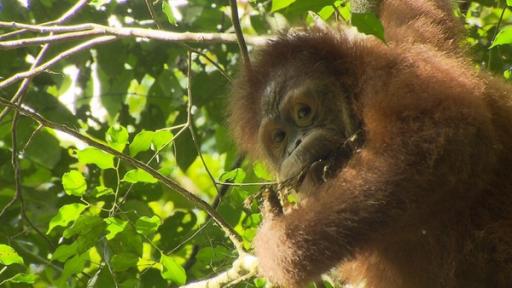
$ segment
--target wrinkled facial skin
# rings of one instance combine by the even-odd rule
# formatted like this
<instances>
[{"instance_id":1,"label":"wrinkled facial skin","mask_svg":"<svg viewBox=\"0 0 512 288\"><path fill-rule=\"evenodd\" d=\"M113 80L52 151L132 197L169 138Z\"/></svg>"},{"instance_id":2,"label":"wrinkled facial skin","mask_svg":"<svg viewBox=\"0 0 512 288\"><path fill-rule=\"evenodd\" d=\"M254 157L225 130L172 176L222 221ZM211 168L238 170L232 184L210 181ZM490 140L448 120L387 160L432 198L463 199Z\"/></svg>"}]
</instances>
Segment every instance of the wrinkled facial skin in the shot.
<instances>
[{"instance_id":1,"label":"wrinkled facial skin","mask_svg":"<svg viewBox=\"0 0 512 288\"><path fill-rule=\"evenodd\" d=\"M259 131L259 140L270 161L279 174L279 179L283 181L298 176L305 171L310 173L313 167L320 169L318 164L339 156L336 152L354 131L349 131L344 127L351 127L347 121L349 115L345 113L347 108L345 96L336 81L327 79L318 80L313 78L299 77L292 79L288 77L274 77L264 92L262 104L263 117ZM334 162L339 163L342 159L335 159Z\"/></svg>"}]
</instances>

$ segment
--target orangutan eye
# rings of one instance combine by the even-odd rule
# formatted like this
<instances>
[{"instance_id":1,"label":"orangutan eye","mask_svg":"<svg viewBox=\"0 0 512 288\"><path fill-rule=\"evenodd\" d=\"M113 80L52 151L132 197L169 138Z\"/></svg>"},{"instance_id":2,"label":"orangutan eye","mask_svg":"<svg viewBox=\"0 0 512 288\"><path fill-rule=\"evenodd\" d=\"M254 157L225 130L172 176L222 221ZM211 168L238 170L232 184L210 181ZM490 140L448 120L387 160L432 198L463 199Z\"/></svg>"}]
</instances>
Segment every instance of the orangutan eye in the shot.
<instances>
[{"instance_id":1,"label":"orangutan eye","mask_svg":"<svg viewBox=\"0 0 512 288\"><path fill-rule=\"evenodd\" d=\"M311 107L310 107L306 105L301 105L297 112L297 119L302 120L308 117L311 113Z\"/></svg>"},{"instance_id":2,"label":"orangutan eye","mask_svg":"<svg viewBox=\"0 0 512 288\"><path fill-rule=\"evenodd\" d=\"M286 135L285 131L278 129L274 131L272 135L272 142L276 144L279 144L283 142L286 137Z\"/></svg>"},{"instance_id":3,"label":"orangutan eye","mask_svg":"<svg viewBox=\"0 0 512 288\"><path fill-rule=\"evenodd\" d=\"M297 105L295 112L295 120L296 124L300 127L304 127L308 126L312 124L313 116L313 111L311 107L311 106L304 104L299 104L301 105Z\"/></svg>"}]
</instances>

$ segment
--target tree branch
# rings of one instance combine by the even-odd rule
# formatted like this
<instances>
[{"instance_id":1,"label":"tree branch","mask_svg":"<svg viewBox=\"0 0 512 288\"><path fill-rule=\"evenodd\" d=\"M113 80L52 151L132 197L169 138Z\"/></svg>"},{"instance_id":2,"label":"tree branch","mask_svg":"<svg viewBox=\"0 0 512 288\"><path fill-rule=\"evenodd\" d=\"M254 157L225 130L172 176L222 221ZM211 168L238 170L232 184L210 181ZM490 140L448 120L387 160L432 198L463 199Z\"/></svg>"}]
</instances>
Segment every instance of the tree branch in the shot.
<instances>
[{"instance_id":1,"label":"tree branch","mask_svg":"<svg viewBox=\"0 0 512 288\"><path fill-rule=\"evenodd\" d=\"M80 0L67 11L57 19L45 24L61 24L65 22L70 19L78 13L82 7L86 4L88 0ZM15 103L16 102L21 103L31 82L32 78L28 77L23 80L15 94L11 99L11 102ZM50 44L45 44L40 50L30 68L32 70L40 64L50 47ZM9 110L6 106L0 113L0 123L5 116L6 116ZM18 30L18 35L28 30ZM1 35L0 39L4 36L9 37L7 34ZM14 36L14 33L11 33L11 36Z\"/></svg>"},{"instance_id":2,"label":"tree branch","mask_svg":"<svg viewBox=\"0 0 512 288\"><path fill-rule=\"evenodd\" d=\"M43 72L50 67L56 64L62 60L72 55L87 49L89 49L97 45L112 41L117 38L114 36L102 36L85 42L75 46L59 54L53 58L46 62L30 70L18 73L0 82L0 90L22 79L32 77L39 74Z\"/></svg>"},{"instance_id":3,"label":"tree branch","mask_svg":"<svg viewBox=\"0 0 512 288\"><path fill-rule=\"evenodd\" d=\"M142 28L112 27L91 23L61 26L57 25L49 26L25 24L21 23L0 21L0 28L4 28L23 29L40 33L63 33L54 35L47 36L26 38L17 40L4 41L0 41L0 49L11 49L29 46L79 39L86 37L105 35L111 35L121 37L138 37L169 42L177 42L200 43L206 44L211 43L234 43L238 42L237 35L230 33L201 33L185 32L181 33ZM263 36L252 36L247 39L247 42L253 45L263 45L270 38Z\"/></svg>"},{"instance_id":4,"label":"tree branch","mask_svg":"<svg viewBox=\"0 0 512 288\"><path fill-rule=\"evenodd\" d=\"M78 2L74 4L71 8L55 20L51 21L41 24L42 25L49 25L60 24L65 22L77 14L80 9L89 1L87 0L79 0ZM28 30L23 29L21 30L15 31L1 35L0 36L0 40L22 34L28 31Z\"/></svg>"},{"instance_id":5,"label":"tree branch","mask_svg":"<svg viewBox=\"0 0 512 288\"><path fill-rule=\"evenodd\" d=\"M241 253L239 257L233 263L232 267L228 270L221 273L211 278L181 286L181 288L217 288L228 287L237 283L241 280L244 280L257 274L258 266L258 262L255 256L245 253Z\"/></svg>"}]
</instances>

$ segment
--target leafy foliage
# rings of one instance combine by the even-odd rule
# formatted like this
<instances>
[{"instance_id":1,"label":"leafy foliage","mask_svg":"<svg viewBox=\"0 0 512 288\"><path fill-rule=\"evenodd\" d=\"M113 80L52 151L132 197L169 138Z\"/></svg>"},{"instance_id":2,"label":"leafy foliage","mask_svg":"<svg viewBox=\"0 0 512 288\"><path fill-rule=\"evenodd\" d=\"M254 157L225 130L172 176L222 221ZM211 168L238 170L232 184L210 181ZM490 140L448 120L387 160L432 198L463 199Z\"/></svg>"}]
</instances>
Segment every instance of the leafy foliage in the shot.
<instances>
[{"instance_id":1,"label":"leafy foliage","mask_svg":"<svg viewBox=\"0 0 512 288\"><path fill-rule=\"evenodd\" d=\"M0 209L2 225L0 229L0 287L15 287L174 287L211 276L230 267L237 255L232 243L206 212L147 172L102 150L45 127L24 116L15 117L11 112L0 116ZM247 161L237 165L238 155L227 130L225 109L231 80L239 68L240 56L236 43L174 43L131 37L126 37L62 59L55 66L34 78L23 97L23 104L48 119L75 129L105 145L145 163L214 207L221 217L240 234L244 247L249 249L261 218L256 203L244 209L244 201L257 191L258 186L223 186L214 182L253 183L268 181L273 178L260 162L254 165ZM66 24L94 23L166 30L176 32L229 32L233 31L227 0L160 1L148 8L145 1L120 1L94 0L67 19ZM338 0L252 0L239 3L242 28L247 36L272 34L293 24L303 23L309 25L320 19L329 22L352 22L360 31L383 38L382 24L371 14L351 15L348 3ZM477 64L509 78L512 52L512 13L505 2L469 1L467 9L457 11L465 20L468 33L466 44L474 55ZM41 23L57 19L77 1L71 0L17 1L0 2L0 22ZM42 48L36 45L23 48L2 50L0 54L0 82L18 72L28 70ZM42 61L48 60L85 39L52 43ZM0 97L11 100L19 86L11 85L0 89ZM8 28L0 28L0 42L34 35L26 32L7 38ZM235 287L264 287L264 279L248 279ZM17 153L17 166L11 163L13 148ZM189 64L192 72L188 78Z\"/></svg>"}]
</instances>

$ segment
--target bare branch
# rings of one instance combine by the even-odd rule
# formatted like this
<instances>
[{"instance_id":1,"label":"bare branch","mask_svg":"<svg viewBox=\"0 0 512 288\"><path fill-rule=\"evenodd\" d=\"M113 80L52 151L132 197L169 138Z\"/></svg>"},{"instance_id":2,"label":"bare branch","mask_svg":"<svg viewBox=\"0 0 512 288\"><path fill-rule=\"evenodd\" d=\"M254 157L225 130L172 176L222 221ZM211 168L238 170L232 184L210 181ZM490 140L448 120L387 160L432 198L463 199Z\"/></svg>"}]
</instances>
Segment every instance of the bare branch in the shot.
<instances>
[{"instance_id":1,"label":"bare branch","mask_svg":"<svg viewBox=\"0 0 512 288\"><path fill-rule=\"evenodd\" d=\"M53 21L44 24L59 24L63 23L71 18L78 13L79 10L86 4L88 0L80 0L67 11L57 19ZM11 102L16 102L21 103L26 92L31 82L32 77L28 77L23 80L15 94L11 99ZM30 68L33 69L39 65L43 59L50 47L49 44L45 44L40 50ZM6 106L0 113L0 123L5 116L6 116L9 110ZM20 30L14 32L19 32L21 33L28 30ZM3 36L7 36L8 33L0 36L0 40Z\"/></svg>"},{"instance_id":2,"label":"bare branch","mask_svg":"<svg viewBox=\"0 0 512 288\"><path fill-rule=\"evenodd\" d=\"M240 237L228 223L206 202L181 186L173 180L165 176L152 167L136 159L122 153L88 136L81 134L75 130L65 125L51 121L38 114L0 97L0 104L7 106L32 119L42 125L46 127L66 133L82 141L91 146L99 149L113 155L137 168L143 170L151 175L167 187L178 193L199 208L207 212L214 221L223 229L227 236L231 239L233 243L240 243L241 241ZM243 252L241 247L237 247L242 254Z\"/></svg>"},{"instance_id":3,"label":"bare branch","mask_svg":"<svg viewBox=\"0 0 512 288\"><path fill-rule=\"evenodd\" d=\"M64 22L68 20L76 14L88 1L89 0L80 0L67 11L57 19L56 20L45 23L46 25L59 24Z\"/></svg>"},{"instance_id":4,"label":"bare branch","mask_svg":"<svg viewBox=\"0 0 512 288\"><path fill-rule=\"evenodd\" d=\"M68 20L72 17L76 15L81 8L89 1L87 0L79 0L78 2L74 4L71 8L59 17L58 19L41 24L42 25L50 25L59 24L63 23ZM28 31L28 30L23 29L21 30L15 31L1 35L0 36L0 40L22 34Z\"/></svg>"},{"instance_id":5,"label":"bare branch","mask_svg":"<svg viewBox=\"0 0 512 288\"><path fill-rule=\"evenodd\" d=\"M0 90L22 79L32 77L39 74L43 72L50 67L56 64L66 58L81 51L89 49L97 45L112 41L117 38L114 36L102 36L85 42L75 46L59 54L53 58L46 62L30 70L18 73L0 82Z\"/></svg>"},{"instance_id":6,"label":"bare branch","mask_svg":"<svg viewBox=\"0 0 512 288\"><path fill-rule=\"evenodd\" d=\"M4 22L0 21L0 28L5 28L24 29L41 33L64 33L56 35L27 38L9 41L0 41L0 49L10 49L35 45L78 39L86 37L102 35L113 35L121 37L138 37L169 42L208 43L237 43L237 35L230 33L201 33L185 32L181 33L142 28L112 27L97 24L89 23L77 25L61 26L56 25L52 26L48 26L25 24L13 22ZM252 36L247 39L247 42L253 45L262 45L270 38L263 36Z\"/></svg>"}]
</instances>

